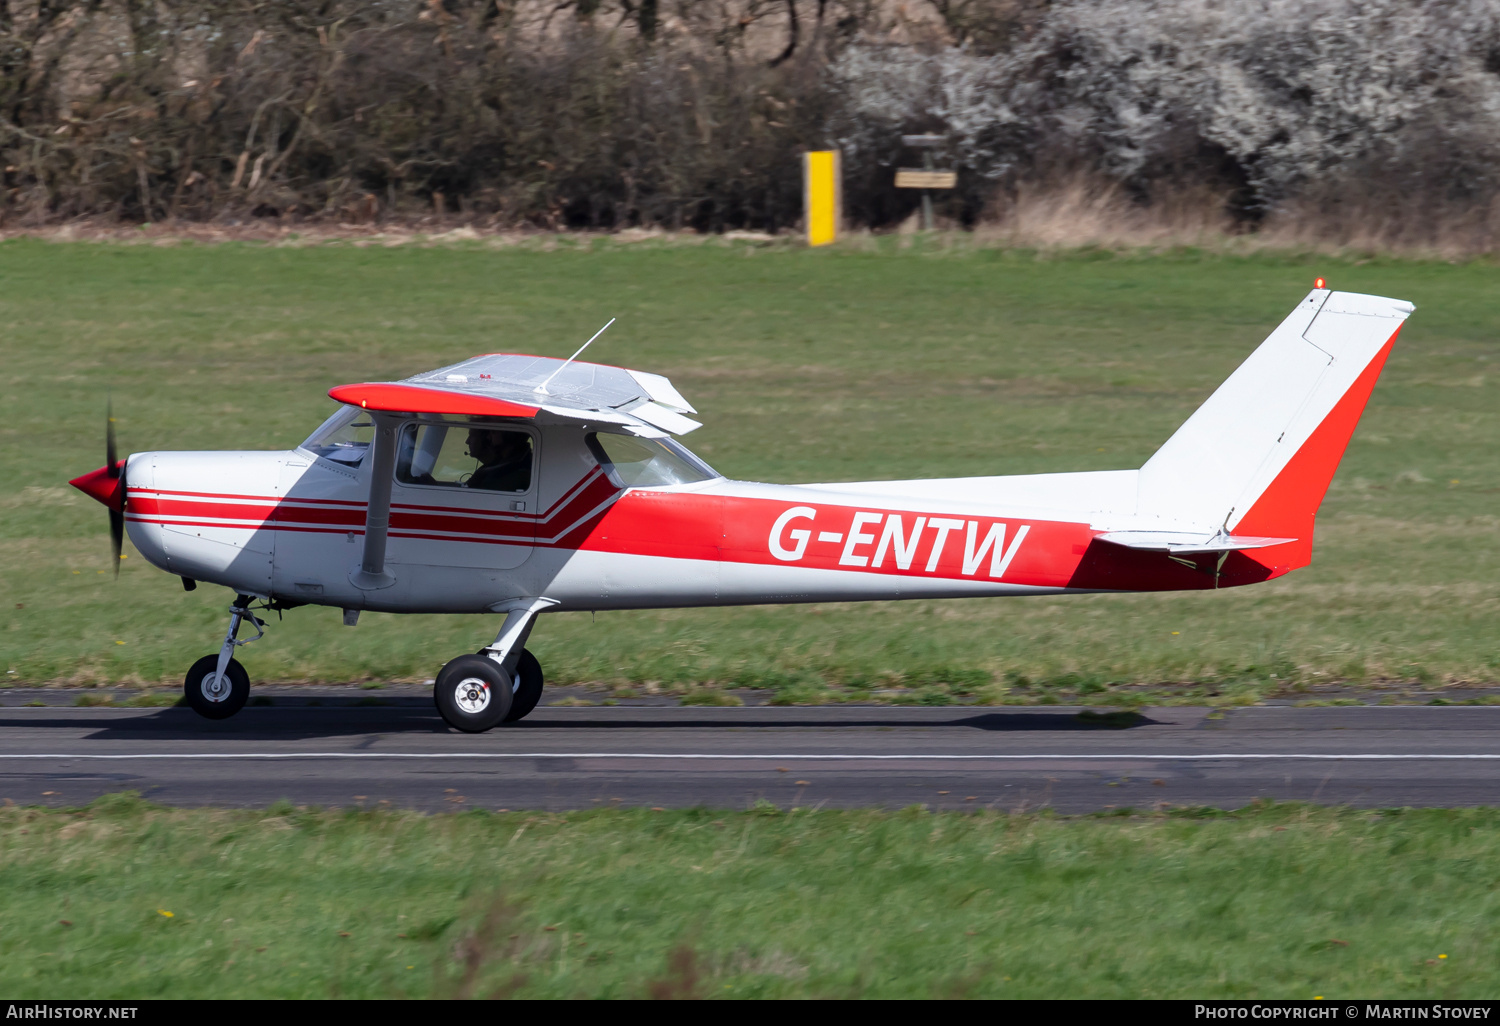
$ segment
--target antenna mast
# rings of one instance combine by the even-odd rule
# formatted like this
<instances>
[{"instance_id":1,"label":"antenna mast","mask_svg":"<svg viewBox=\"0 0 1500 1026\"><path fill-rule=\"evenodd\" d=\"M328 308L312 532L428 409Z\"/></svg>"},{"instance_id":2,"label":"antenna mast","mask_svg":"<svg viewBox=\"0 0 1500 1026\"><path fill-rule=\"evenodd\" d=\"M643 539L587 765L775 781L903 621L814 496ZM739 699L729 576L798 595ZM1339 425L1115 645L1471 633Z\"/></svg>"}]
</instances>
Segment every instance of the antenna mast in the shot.
<instances>
[{"instance_id":1,"label":"antenna mast","mask_svg":"<svg viewBox=\"0 0 1500 1026\"><path fill-rule=\"evenodd\" d=\"M558 368L552 374L533 390L536 394L550 395L546 387L550 382L580 355L618 319L613 317Z\"/></svg>"}]
</instances>

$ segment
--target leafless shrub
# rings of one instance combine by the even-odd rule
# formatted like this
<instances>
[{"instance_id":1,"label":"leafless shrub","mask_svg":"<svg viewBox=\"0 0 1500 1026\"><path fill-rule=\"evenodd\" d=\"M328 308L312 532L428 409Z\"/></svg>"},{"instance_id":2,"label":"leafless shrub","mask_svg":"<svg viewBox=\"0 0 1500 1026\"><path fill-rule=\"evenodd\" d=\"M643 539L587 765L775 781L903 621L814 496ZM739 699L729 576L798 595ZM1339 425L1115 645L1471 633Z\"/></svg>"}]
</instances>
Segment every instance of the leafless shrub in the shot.
<instances>
[{"instance_id":1,"label":"leafless shrub","mask_svg":"<svg viewBox=\"0 0 1500 1026\"><path fill-rule=\"evenodd\" d=\"M539 38L534 25L523 32L490 0L370 5L348 0L265 5L243 0L128 6L119 0L38 7L0 27L0 149L5 161L5 218L29 223L103 213L146 222L163 218L319 217L355 222L430 212L549 227L613 226L640 223L703 227L774 227L794 221L801 205L797 150L815 141L824 119L814 67L806 61L731 60L712 48L618 37L586 21L567 21Z\"/></svg>"},{"instance_id":2,"label":"leafless shrub","mask_svg":"<svg viewBox=\"0 0 1500 1026\"><path fill-rule=\"evenodd\" d=\"M1354 251L1415 253L1450 258L1500 250L1500 186L1494 170L1498 140L1455 138L1450 130L1421 147L1381 149L1353 165L1347 172L1307 183L1290 198L1277 205L1257 234L1261 242L1272 245L1346 248Z\"/></svg>"},{"instance_id":3,"label":"leafless shrub","mask_svg":"<svg viewBox=\"0 0 1500 1026\"><path fill-rule=\"evenodd\" d=\"M143 221L319 220L336 224L453 219L482 227L763 229L790 227L801 214L800 149L836 144L845 152L847 217L874 228L906 219L918 196L894 189L892 169L919 159L899 142L903 132L942 133L941 164L959 171L959 184L940 204L946 219L1021 240L1124 241L1264 228L1267 239L1463 251L1495 246L1500 157L1500 8L1490 0L726 0L509 0L287 0L269 5L253 0L14 0L0 10L0 228L90 217Z\"/></svg>"},{"instance_id":4,"label":"leafless shrub","mask_svg":"<svg viewBox=\"0 0 1500 1026\"><path fill-rule=\"evenodd\" d=\"M901 158L897 138L901 132L936 131L948 136L947 161L960 171L960 187L949 200L950 215L972 220L998 184L1018 194L1021 182L1047 183L1058 198L1070 194L1051 169L1084 168L1144 206L1186 184L1221 192L1231 216L1251 228L1268 216L1328 207L1313 196L1337 195L1388 212L1379 238L1418 237L1454 210L1487 209L1500 187L1493 169L1500 145L1500 9L1485 0L1171 0L1103 3L1066 0L1051 7L1030 36L1004 52L987 54L952 48L926 54L907 48L851 47L830 68L841 97L836 130L853 174L861 181L879 180ZM1399 229L1376 193L1401 194ZM1113 194L1099 194L1085 203L1111 205ZM1319 230L1339 236L1336 217Z\"/></svg>"}]
</instances>

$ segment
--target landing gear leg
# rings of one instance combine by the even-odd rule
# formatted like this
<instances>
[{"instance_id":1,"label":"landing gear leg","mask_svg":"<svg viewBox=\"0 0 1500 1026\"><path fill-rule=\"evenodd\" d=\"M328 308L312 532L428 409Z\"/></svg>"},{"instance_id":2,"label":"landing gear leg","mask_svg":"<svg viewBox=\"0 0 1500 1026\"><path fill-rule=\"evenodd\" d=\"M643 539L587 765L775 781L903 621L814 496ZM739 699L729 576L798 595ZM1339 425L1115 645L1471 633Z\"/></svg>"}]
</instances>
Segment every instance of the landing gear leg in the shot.
<instances>
[{"instance_id":1,"label":"landing gear leg","mask_svg":"<svg viewBox=\"0 0 1500 1026\"><path fill-rule=\"evenodd\" d=\"M435 703L446 722L454 728L468 732L483 732L501 723L519 720L533 710L540 698L544 683L540 664L524 646L538 613L556 603L549 599L519 600L505 609L506 618L494 642L473 656L461 656L449 662L438 675L434 690Z\"/></svg>"},{"instance_id":2,"label":"landing gear leg","mask_svg":"<svg viewBox=\"0 0 1500 1026\"><path fill-rule=\"evenodd\" d=\"M234 715L244 706L248 698L250 685L248 676L242 665L232 657L234 648L263 638L265 622L249 611L252 596L239 594L230 607L230 624L219 654L202 657L190 668L183 686L186 702L202 716L212 719L224 719ZM236 637L242 623L247 618L257 629L256 637L240 640Z\"/></svg>"}]
</instances>

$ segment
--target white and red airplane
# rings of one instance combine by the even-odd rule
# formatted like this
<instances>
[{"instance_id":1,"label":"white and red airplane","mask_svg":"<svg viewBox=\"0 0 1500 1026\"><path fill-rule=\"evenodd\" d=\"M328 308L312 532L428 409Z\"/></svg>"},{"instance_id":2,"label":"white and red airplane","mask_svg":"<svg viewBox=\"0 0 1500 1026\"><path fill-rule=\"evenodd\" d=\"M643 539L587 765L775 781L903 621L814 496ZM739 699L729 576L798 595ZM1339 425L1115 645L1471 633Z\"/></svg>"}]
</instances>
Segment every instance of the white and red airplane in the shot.
<instances>
[{"instance_id":1,"label":"white and red airplane","mask_svg":"<svg viewBox=\"0 0 1500 1026\"><path fill-rule=\"evenodd\" d=\"M290 451L142 452L117 461L110 429L108 465L71 482L110 508L116 556L125 527L142 556L192 589L202 580L234 590L229 629L219 652L195 662L184 683L187 702L208 718L227 718L246 704L250 682L233 649L263 636L264 622L250 611L313 604L341 607L348 626L364 611L504 614L493 643L448 662L435 680L435 703L450 726L472 733L520 719L536 706L544 684L541 667L524 646L538 613L550 611L1219 588L1273 579L1310 562L1314 517L1411 303L1327 290L1321 279L1285 320L1139 470L787 486L726 480L672 437L697 429L693 408L662 375L527 354L489 354L397 382L340 385L328 393L341 407L301 445ZM246 618L258 629L254 639L237 638Z\"/></svg>"}]
</instances>

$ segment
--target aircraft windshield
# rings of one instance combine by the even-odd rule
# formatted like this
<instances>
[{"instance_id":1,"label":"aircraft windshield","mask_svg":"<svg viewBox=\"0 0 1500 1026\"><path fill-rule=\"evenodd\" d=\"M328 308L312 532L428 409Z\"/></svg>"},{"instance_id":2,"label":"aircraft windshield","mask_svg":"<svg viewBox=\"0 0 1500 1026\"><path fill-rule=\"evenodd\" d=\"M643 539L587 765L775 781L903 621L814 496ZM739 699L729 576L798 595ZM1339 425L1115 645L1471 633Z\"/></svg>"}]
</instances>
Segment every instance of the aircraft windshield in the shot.
<instances>
[{"instance_id":1,"label":"aircraft windshield","mask_svg":"<svg viewBox=\"0 0 1500 1026\"><path fill-rule=\"evenodd\" d=\"M672 439L651 439L605 433L587 435L589 446L600 465L626 487L673 485L709 480L721 476L683 446Z\"/></svg>"},{"instance_id":2,"label":"aircraft windshield","mask_svg":"<svg viewBox=\"0 0 1500 1026\"><path fill-rule=\"evenodd\" d=\"M373 440L373 423L371 417L366 411L348 406L341 406L340 410L334 413L300 446L318 456L340 463L353 466L361 463Z\"/></svg>"}]
</instances>

